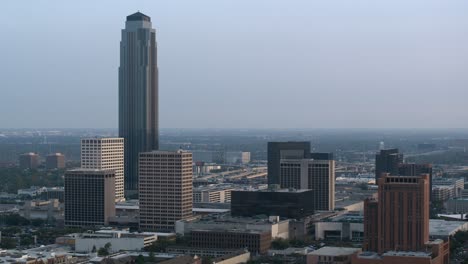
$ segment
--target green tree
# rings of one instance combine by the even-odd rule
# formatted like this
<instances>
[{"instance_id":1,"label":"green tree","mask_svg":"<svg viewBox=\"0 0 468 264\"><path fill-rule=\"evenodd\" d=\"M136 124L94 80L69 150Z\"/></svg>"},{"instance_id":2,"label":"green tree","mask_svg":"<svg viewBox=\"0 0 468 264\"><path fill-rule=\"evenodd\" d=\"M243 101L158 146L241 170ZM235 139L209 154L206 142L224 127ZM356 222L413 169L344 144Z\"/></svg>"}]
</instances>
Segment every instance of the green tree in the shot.
<instances>
[{"instance_id":1,"label":"green tree","mask_svg":"<svg viewBox=\"0 0 468 264\"><path fill-rule=\"evenodd\" d=\"M155 255L153 251L150 251L149 254L148 261L151 262L156 262L156 260Z\"/></svg>"},{"instance_id":2,"label":"green tree","mask_svg":"<svg viewBox=\"0 0 468 264\"><path fill-rule=\"evenodd\" d=\"M278 239L273 240L271 244L272 249L280 250L288 248L290 245L288 240L280 238L276 238Z\"/></svg>"},{"instance_id":3,"label":"green tree","mask_svg":"<svg viewBox=\"0 0 468 264\"><path fill-rule=\"evenodd\" d=\"M144 257L142 255L138 255L138 257L136 259L136 264L144 264L145 262Z\"/></svg>"},{"instance_id":4,"label":"green tree","mask_svg":"<svg viewBox=\"0 0 468 264\"><path fill-rule=\"evenodd\" d=\"M16 248L17 244L15 239L10 237L2 237L1 243L0 244L0 248L7 249L12 249Z\"/></svg>"}]
</instances>

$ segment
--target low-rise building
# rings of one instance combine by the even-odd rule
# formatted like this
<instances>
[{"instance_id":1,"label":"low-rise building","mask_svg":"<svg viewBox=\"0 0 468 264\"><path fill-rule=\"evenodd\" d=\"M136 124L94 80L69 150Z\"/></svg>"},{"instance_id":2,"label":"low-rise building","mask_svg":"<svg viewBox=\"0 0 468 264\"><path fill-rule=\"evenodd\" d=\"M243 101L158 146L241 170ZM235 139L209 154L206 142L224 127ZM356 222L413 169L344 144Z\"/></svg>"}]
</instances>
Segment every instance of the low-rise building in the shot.
<instances>
[{"instance_id":1,"label":"low-rise building","mask_svg":"<svg viewBox=\"0 0 468 264\"><path fill-rule=\"evenodd\" d=\"M20 210L20 215L25 218L29 220L34 219L49 220L48 221L55 219L56 220L64 218L64 206L60 203L58 199L52 199L47 201L39 200L26 201Z\"/></svg>"},{"instance_id":2,"label":"low-rise building","mask_svg":"<svg viewBox=\"0 0 468 264\"><path fill-rule=\"evenodd\" d=\"M231 203L231 192L235 189L229 186L209 185L207 186L200 186L193 189L193 203Z\"/></svg>"},{"instance_id":3,"label":"low-rise building","mask_svg":"<svg viewBox=\"0 0 468 264\"><path fill-rule=\"evenodd\" d=\"M313 203L311 201L315 198L314 190L304 189L295 190L295 189L280 189L276 190L244 191L232 191L231 214L235 216L252 217L256 215L278 216L288 218L297 219L312 215L314 211Z\"/></svg>"},{"instance_id":4,"label":"low-rise building","mask_svg":"<svg viewBox=\"0 0 468 264\"><path fill-rule=\"evenodd\" d=\"M312 252L308 253L307 258L307 264L320 264L324 263L329 264L351 264L352 256L359 254L362 250L359 248L337 247L323 247L319 249Z\"/></svg>"},{"instance_id":5,"label":"low-rise building","mask_svg":"<svg viewBox=\"0 0 468 264\"><path fill-rule=\"evenodd\" d=\"M267 252L271 245L271 233L268 231L260 231L244 229L245 230L234 229L229 230L191 230L190 235L191 247L198 248L246 248L254 254L263 254Z\"/></svg>"},{"instance_id":6,"label":"low-rise building","mask_svg":"<svg viewBox=\"0 0 468 264\"><path fill-rule=\"evenodd\" d=\"M177 221L175 227L176 233L182 235L188 234L193 230L241 230L264 231L269 232L272 238L280 238L289 239L289 220L280 220L279 217L259 217L255 218L245 217L232 217L228 214L220 214L218 215L207 215L203 217L194 217L189 219Z\"/></svg>"},{"instance_id":7,"label":"low-rise building","mask_svg":"<svg viewBox=\"0 0 468 264\"><path fill-rule=\"evenodd\" d=\"M449 243L450 242L438 239L433 241L426 243L426 249L423 251L390 251L380 254L373 252L364 252L352 256L352 264L392 264L396 263L407 264L444 264L449 263Z\"/></svg>"}]
</instances>

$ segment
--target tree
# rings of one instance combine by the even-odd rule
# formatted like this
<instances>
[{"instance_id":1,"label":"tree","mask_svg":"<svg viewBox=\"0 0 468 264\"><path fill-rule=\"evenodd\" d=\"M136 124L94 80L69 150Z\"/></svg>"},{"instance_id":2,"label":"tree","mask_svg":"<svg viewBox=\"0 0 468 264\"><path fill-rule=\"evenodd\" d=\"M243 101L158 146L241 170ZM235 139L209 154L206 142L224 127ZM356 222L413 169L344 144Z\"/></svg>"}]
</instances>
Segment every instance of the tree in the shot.
<instances>
[{"instance_id":1,"label":"tree","mask_svg":"<svg viewBox=\"0 0 468 264\"><path fill-rule=\"evenodd\" d=\"M148 261L151 262L156 262L156 260L155 255L153 251L150 251L149 254Z\"/></svg>"},{"instance_id":2,"label":"tree","mask_svg":"<svg viewBox=\"0 0 468 264\"><path fill-rule=\"evenodd\" d=\"M2 237L1 243L0 244L0 248L7 249L12 249L16 248L17 244L14 238L8 237Z\"/></svg>"},{"instance_id":3,"label":"tree","mask_svg":"<svg viewBox=\"0 0 468 264\"><path fill-rule=\"evenodd\" d=\"M100 249L99 247L98 253L97 251L98 256L108 256L109 254L108 250L102 247Z\"/></svg>"},{"instance_id":4,"label":"tree","mask_svg":"<svg viewBox=\"0 0 468 264\"><path fill-rule=\"evenodd\" d=\"M138 255L138 257L136 259L136 264L144 264L145 261L143 256L142 255Z\"/></svg>"},{"instance_id":5,"label":"tree","mask_svg":"<svg viewBox=\"0 0 468 264\"><path fill-rule=\"evenodd\" d=\"M95 245L93 245L92 252L92 253L96 253L97 250Z\"/></svg>"},{"instance_id":6,"label":"tree","mask_svg":"<svg viewBox=\"0 0 468 264\"><path fill-rule=\"evenodd\" d=\"M273 240L271 244L272 249L280 250L285 249L289 247L289 241L281 238L279 238L274 240Z\"/></svg>"}]
</instances>

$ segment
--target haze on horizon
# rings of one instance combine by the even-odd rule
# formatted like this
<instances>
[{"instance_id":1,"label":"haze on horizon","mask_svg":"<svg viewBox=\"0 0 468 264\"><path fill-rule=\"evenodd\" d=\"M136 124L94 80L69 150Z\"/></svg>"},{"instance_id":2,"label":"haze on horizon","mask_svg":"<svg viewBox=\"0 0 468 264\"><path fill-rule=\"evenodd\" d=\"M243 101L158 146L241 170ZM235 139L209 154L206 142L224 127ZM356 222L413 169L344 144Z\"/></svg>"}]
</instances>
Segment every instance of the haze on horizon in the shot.
<instances>
[{"instance_id":1,"label":"haze on horizon","mask_svg":"<svg viewBox=\"0 0 468 264\"><path fill-rule=\"evenodd\" d=\"M371 1L167 1L107 1L2 1L0 64L0 128L36 127L101 128L117 127L119 44L126 16L139 10L150 17L157 33L160 100L160 127L165 128L468 128L468 28L468 1L403 0Z\"/></svg>"}]
</instances>

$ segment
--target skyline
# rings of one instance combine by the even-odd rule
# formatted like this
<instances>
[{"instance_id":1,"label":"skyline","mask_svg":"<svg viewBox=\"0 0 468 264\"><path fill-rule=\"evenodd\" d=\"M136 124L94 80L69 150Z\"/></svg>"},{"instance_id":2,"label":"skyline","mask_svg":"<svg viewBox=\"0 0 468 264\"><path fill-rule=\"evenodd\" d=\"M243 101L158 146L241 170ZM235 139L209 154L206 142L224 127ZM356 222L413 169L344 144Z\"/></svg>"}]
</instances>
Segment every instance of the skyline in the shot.
<instances>
[{"instance_id":1,"label":"skyline","mask_svg":"<svg viewBox=\"0 0 468 264\"><path fill-rule=\"evenodd\" d=\"M141 2L137 4L117 2L110 13L101 12L110 2L63 3L51 1L47 3L30 3L31 9L15 13L18 3L4 3L6 13L0 19L3 35L9 37L0 53L0 85L3 94L0 98L0 111L7 114L0 116L0 128L34 127L39 128L113 128L117 126L119 39L125 17L139 10L151 17L158 36L160 83L160 122L162 128L270 128L289 129L344 128L467 128L463 121L468 117L468 110L464 100L468 94L466 64L468 59L468 19L463 12L468 4L461 1L446 3L431 1L376 3L361 1L350 3L301 2L283 3L272 1L265 7L262 3L201 1L196 3L185 2L182 8L176 3ZM46 12L51 6L61 12ZM31 25L40 29L31 31Z\"/></svg>"}]
</instances>

